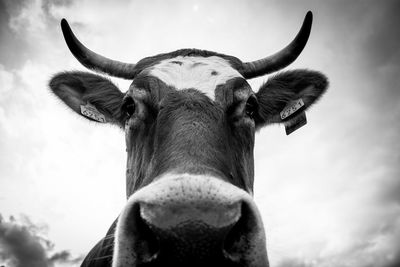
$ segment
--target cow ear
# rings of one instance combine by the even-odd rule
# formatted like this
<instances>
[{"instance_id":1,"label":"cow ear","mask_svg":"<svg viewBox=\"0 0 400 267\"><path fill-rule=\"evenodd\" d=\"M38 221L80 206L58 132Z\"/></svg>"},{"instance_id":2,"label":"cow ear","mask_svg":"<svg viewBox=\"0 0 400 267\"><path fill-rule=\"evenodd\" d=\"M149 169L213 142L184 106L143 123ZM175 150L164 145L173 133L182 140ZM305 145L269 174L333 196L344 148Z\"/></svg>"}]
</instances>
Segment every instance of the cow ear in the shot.
<instances>
[{"instance_id":1,"label":"cow ear","mask_svg":"<svg viewBox=\"0 0 400 267\"><path fill-rule=\"evenodd\" d=\"M296 118L296 115L307 109L321 97L328 87L328 81L325 75L317 71L305 70L294 70L290 71L282 72L270 78L267 82L262 85L256 94L259 105L259 111L257 123L257 127L261 127L267 124L288 122L292 119Z\"/></svg>"},{"instance_id":2,"label":"cow ear","mask_svg":"<svg viewBox=\"0 0 400 267\"><path fill-rule=\"evenodd\" d=\"M56 75L50 80L49 85L53 93L75 112L89 120L104 123L112 123L123 127L123 114L121 114L121 107L124 94L109 80L101 76L85 72L74 71L72 72L63 72Z\"/></svg>"}]
</instances>

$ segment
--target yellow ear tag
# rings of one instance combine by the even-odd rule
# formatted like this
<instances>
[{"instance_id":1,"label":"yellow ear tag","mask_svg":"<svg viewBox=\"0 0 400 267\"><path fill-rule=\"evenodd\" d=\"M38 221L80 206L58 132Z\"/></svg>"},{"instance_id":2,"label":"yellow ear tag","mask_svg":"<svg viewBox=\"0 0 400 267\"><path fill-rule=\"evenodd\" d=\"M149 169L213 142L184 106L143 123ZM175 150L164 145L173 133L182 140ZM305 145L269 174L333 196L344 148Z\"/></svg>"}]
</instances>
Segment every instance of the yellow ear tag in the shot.
<instances>
[{"instance_id":1,"label":"yellow ear tag","mask_svg":"<svg viewBox=\"0 0 400 267\"><path fill-rule=\"evenodd\" d=\"M105 123L107 122L105 117L102 113L97 110L95 106L91 105L89 102L85 105L81 105L80 107L81 111L81 114L89 118L98 122Z\"/></svg>"}]
</instances>

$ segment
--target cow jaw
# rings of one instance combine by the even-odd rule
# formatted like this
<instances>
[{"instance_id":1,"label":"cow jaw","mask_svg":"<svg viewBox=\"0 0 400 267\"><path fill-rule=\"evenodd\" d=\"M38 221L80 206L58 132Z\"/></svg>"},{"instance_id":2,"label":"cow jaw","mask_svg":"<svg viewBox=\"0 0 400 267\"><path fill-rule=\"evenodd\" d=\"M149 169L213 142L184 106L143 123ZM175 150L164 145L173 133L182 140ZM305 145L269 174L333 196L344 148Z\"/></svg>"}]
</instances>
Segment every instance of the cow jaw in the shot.
<instances>
[{"instance_id":1,"label":"cow jaw","mask_svg":"<svg viewBox=\"0 0 400 267\"><path fill-rule=\"evenodd\" d=\"M155 266L167 264L173 264L173 266L198 266L195 264L216 264L222 266L268 266L268 262L265 244L265 235L260 215L251 196L247 192L217 178L209 176L182 174L168 175L161 177L156 181L133 194L129 199L119 218L116 233L113 267L130 266L140 266L148 264Z\"/></svg>"}]
</instances>

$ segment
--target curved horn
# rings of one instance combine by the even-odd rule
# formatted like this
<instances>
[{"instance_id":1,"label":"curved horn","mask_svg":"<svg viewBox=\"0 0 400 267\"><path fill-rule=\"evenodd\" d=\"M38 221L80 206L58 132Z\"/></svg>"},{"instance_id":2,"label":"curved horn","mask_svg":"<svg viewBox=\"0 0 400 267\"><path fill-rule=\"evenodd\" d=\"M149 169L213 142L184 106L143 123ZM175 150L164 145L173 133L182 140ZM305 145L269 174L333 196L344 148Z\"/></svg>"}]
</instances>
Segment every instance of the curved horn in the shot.
<instances>
[{"instance_id":1,"label":"curved horn","mask_svg":"<svg viewBox=\"0 0 400 267\"><path fill-rule=\"evenodd\" d=\"M72 31L68 23L65 19L61 19L61 26L64 37L68 47L77 60L86 67L93 70L98 72L102 72L113 76L128 79L134 79L135 70L135 64L124 63L119 61L113 60L100 55L90 50L81 43L76 37Z\"/></svg>"},{"instance_id":2,"label":"curved horn","mask_svg":"<svg viewBox=\"0 0 400 267\"><path fill-rule=\"evenodd\" d=\"M242 68L241 73L244 77L244 78L248 79L263 75L282 69L290 64L299 56L306 44L310 34L312 22L312 12L308 11L306 15L302 26L300 30L297 35L291 43L284 48L278 52L272 55L262 59L255 61L250 62L242 63Z\"/></svg>"}]
</instances>

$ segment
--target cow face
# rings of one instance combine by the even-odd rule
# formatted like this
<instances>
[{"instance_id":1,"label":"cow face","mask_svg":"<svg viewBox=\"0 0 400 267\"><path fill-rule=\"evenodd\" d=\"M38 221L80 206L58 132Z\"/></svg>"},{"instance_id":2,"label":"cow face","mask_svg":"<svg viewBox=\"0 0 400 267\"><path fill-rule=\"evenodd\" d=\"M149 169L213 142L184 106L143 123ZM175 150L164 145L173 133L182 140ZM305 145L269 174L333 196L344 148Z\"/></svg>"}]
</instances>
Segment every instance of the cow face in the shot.
<instances>
[{"instance_id":1,"label":"cow face","mask_svg":"<svg viewBox=\"0 0 400 267\"><path fill-rule=\"evenodd\" d=\"M154 65L143 70L135 79L124 97L121 109L123 113L127 114L124 124L128 151L128 177L127 192L129 196L139 188L151 183L163 175L172 173L202 175L212 175L246 190L251 194L253 185L253 161L252 157L255 126L254 118L248 114L257 108L255 95L246 81L225 59L215 56L207 57L195 56L179 57L162 60Z\"/></svg>"},{"instance_id":2,"label":"cow face","mask_svg":"<svg viewBox=\"0 0 400 267\"><path fill-rule=\"evenodd\" d=\"M111 81L98 75L84 72L64 72L57 75L50 82L51 90L72 109L89 120L116 124L125 131L127 154L126 186L128 201L119 217L115 232L112 261L107 261L106 266L144 266L268 266L264 231L259 212L252 198L254 173L253 158L254 136L256 130L268 124L286 122L296 119L296 115L286 118L281 116L281 111L295 100L302 99L301 110L305 110L321 96L327 87L327 81L324 75L315 71L299 70L283 72L271 78L255 93L245 80L287 65L297 57L293 51L300 53L307 40L311 23L311 14L308 14L297 39L303 42L290 45L275 56L249 63L243 63L237 58L212 52L192 49L185 49L144 59L136 64L127 64L107 59L87 49L74 36L66 21L62 22L65 38L71 51L85 66L133 81L126 93L122 93ZM89 267L91 262L87 259L86 263Z\"/></svg>"}]
</instances>

